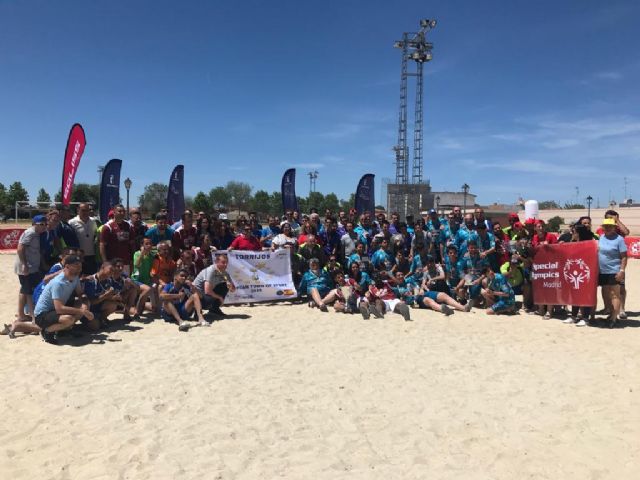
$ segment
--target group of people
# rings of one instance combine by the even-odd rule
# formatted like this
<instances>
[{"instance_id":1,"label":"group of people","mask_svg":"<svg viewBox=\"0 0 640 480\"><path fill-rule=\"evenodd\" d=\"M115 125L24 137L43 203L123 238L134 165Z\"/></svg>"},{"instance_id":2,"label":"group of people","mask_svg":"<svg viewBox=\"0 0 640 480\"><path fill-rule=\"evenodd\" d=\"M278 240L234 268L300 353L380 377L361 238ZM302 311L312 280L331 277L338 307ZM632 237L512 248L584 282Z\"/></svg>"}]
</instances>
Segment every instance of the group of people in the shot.
<instances>
[{"instance_id":1,"label":"group of people","mask_svg":"<svg viewBox=\"0 0 640 480\"><path fill-rule=\"evenodd\" d=\"M57 333L67 330L79 320L93 330L107 327L109 316L118 311L126 320L154 312L187 332L194 318L202 327L224 314L220 309L228 292L236 288L227 271L228 259L224 252L234 250L289 250L293 280L311 308L361 314L366 319L393 312L410 321L410 307L431 309L446 315L483 307L488 315L516 313L515 295L523 295L523 309L550 318L557 307L536 304L531 285L531 265L538 245L562 242L598 240L604 303L611 325L624 316L626 247L622 237L630 233L614 211L607 212L600 231L592 234L590 217L583 217L560 237L546 231L544 221L531 219L521 222L517 213L509 214L507 226L486 218L482 207L465 214L456 206L446 216L431 209L426 217L399 219L399 214L357 215L355 211L325 212L323 219L315 208L306 216L290 210L281 217L269 216L263 227L254 211L233 221L187 210L172 225L165 210L157 213L153 227L146 224L137 208L127 213L123 205L115 205L104 225L93 215L92 205L82 203L73 219L68 205L34 217L32 226L20 237L15 268L20 281L17 318L1 332L15 338L16 333L40 333L45 341L57 342ZM582 327L593 317L594 308L581 306L572 308L568 321Z\"/></svg>"}]
</instances>

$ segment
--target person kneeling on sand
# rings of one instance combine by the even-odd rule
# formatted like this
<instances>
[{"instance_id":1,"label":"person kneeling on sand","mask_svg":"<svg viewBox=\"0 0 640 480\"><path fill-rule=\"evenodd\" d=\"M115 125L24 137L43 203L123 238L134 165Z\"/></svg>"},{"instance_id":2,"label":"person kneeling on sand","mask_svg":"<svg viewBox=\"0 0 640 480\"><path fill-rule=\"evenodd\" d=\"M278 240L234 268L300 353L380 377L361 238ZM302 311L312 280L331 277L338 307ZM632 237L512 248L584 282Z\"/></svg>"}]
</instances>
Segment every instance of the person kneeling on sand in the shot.
<instances>
[{"instance_id":1,"label":"person kneeling on sand","mask_svg":"<svg viewBox=\"0 0 640 480\"><path fill-rule=\"evenodd\" d=\"M83 282L83 287L90 304L90 309L97 321L91 325L92 329L106 328L108 317L120 308L123 308L122 300L115 289L112 284L112 278L114 271L114 265L110 262L105 260L97 273L84 279Z\"/></svg>"},{"instance_id":2,"label":"person kneeling on sand","mask_svg":"<svg viewBox=\"0 0 640 480\"><path fill-rule=\"evenodd\" d=\"M200 297L204 309L209 310L209 313L219 316L225 316L220 308L223 304L227 293L234 292L236 288L227 270L228 262L228 258L226 254L218 254L215 258L215 263L201 271L196 277L193 283Z\"/></svg>"},{"instance_id":3,"label":"person kneeling on sand","mask_svg":"<svg viewBox=\"0 0 640 480\"><path fill-rule=\"evenodd\" d=\"M490 315L497 314L503 314L515 313L516 309L515 302L515 295L512 288L507 279L501 274L496 274L491 267L486 267L483 273L487 283L487 287L482 289L481 294L484 298L487 306L486 313Z\"/></svg>"},{"instance_id":4,"label":"person kneeling on sand","mask_svg":"<svg viewBox=\"0 0 640 480\"><path fill-rule=\"evenodd\" d=\"M90 321L95 319L87 304L83 304L78 308L73 305L73 293L79 296L83 293L79 278L82 268L82 260L77 256L70 256L65 259L63 272L48 283L39 298L35 308L36 323L41 329L41 334L45 342L57 344L57 332L71 328L75 322L83 317Z\"/></svg>"},{"instance_id":5,"label":"person kneeling on sand","mask_svg":"<svg viewBox=\"0 0 640 480\"><path fill-rule=\"evenodd\" d=\"M188 280L189 273L183 269L175 272L173 281L165 285L160 295L160 299L162 302L161 314L164 320L168 322L176 322L179 327L179 331L188 331L189 327L185 320L191 319L195 310L200 326L210 326L210 323L205 320L202 311L202 306L201 301L196 289Z\"/></svg>"}]
</instances>

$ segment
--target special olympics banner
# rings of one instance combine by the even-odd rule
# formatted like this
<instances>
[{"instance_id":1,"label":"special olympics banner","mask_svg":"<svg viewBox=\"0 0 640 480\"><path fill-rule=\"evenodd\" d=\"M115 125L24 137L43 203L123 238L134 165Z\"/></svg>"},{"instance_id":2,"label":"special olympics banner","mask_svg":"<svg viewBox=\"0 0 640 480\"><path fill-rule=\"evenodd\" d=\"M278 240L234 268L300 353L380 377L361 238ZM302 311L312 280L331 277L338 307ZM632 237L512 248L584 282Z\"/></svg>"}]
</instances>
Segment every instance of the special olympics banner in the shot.
<instances>
[{"instance_id":1,"label":"special olympics banner","mask_svg":"<svg viewBox=\"0 0 640 480\"><path fill-rule=\"evenodd\" d=\"M359 215L367 211L373 214L375 210L374 187L374 174L365 174L360 180L358 184L355 196L355 208L358 215Z\"/></svg>"},{"instance_id":2,"label":"special olympics banner","mask_svg":"<svg viewBox=\"0 0 640 480\"><path fill-rule=\"evenodd\" d=\"M236 288L236 292L228 293L225 299L225 304L249 303L262 301L294 299L298 296L292 279L290 253L286 248L274 252L268 251L228 251L229 262L227 270Z\"/></svg>"},{"instance_id":3,"label":"special olympics banner","mask_svg":"<svg viewBox=\"0 0 640 480\"><path fill-rule=\"evenodd\" d=\"M167 208L169 220L169 224L170 224L179 220L184 212L185 207L184 196L184 165L177 165L174 169L171 175L168 187L167 200Z\"/></svg>"},{"instance_id":4,"label":"special olympics banner","mask_svg":"<svg viewBox=\"0 0 640 480\"><path fill-rule=\"evenodd\" d=\"M119 203L120 199L119 193L120 189L120 176L122 161L118 159L111 159L106 165L102 173L99 202L100 204L100 218L103 224L108 221L108 213L115 205Z\"/></svg>"},{"instance_id":5,"label":"special olympics banner","mask_svg":"<svg viewBox=\"0 0 640 480\"><path fill-rule=\"evenodd\" d=\"M627 256L631 258L640 258L640 237L630 237L625 237L625 242L627 246L628 251L627 252Z\"/></svg>"},{"instance_id":6,"label":"special olympics banner","mask_svg":"<svg viewBox=\"0 0 640 480\"><path fill-rule=\"evenodd\" d=\"M285 170L281 183L281 193L283 209L283 213L287 211L298 211L298 203L296 195L295 186L296 168Z\"/></svg>"},{"instance_id":7,"label":"special olympics banner","mask_svg":"<svg viewBox=\"0 0 640 480\"><path fill-rule=\"evenodd\" d=\"M596 305L598 276L599 272L598 265L597 242L593 241L580 242L538 246L535 251L531 273L534 299L536 304L543 305L559 305L592 306Z\"/></svg>"},{"instance_id":8,"label":"special olympics banner","mask_svg":"<svg viewBox=\"0 0 640 480\"><path fill-rule=\"evenodd\" d=\"M13 228L9 229L0 229L0 250L12 251L17 249L20 237L25 230L21 228Z\"/></svg>"},{"instance_id":9,"label":"special olympics banner","mask_svg":"<svg viewBox=\"0 0 640 480\"><path fill-rule=\"evenodd\" d=\"M67 206L70 203L75 176L83 153L86 145L86 140L83 128L80 124L76 123L72 127L70 131L66 147L63 168L61 193L62 191L62 203Z\"/></svg>"}]
</instances>

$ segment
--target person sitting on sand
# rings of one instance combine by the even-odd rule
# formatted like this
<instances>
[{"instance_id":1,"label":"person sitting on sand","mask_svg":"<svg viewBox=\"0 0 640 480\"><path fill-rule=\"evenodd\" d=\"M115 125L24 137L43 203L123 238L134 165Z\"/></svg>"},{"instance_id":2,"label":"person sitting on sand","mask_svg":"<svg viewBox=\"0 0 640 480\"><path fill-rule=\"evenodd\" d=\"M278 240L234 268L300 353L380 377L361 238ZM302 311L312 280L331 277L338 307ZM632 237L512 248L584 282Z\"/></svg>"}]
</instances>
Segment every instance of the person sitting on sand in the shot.
<instances>
[{"instance_id":1,"label":"person sitting on sand","mask_svg":"<svg viewBox=\"0 0 640 480\"><path fill-rule=\"evenodd\" d=\"M121 302L123 306L123 319L127 321L137 314L136 304L136 300L140 291L140 287L124 272L124 260L117 258L112 261L113 267L111 285L116 293L114 300Z\"/></svg>"},{"instance_id":2,"label":"person sitting on sand","mask_svg":"<svg viewBox=\"0 0 640 480\"><path fill-rule=\"evenodd\" d=\"M227 293L234 292L236 288L227 270L228 262L228 256L225 254L220 254L215 256L215 263L201 271L196 277L193 283L201 299L202 307L207 310L212 314L220 316L225 316L220 308L224 303Z\"/></svg>"},{"instance_id":3,"label":"person sitting on sand","mask_svg":"<svg viewBox=\"0 0 640 480\"><path fill-rule=\"evenodd\" d=\"M68 305L73 299L72 294L82 295L82 289L79 277L82 269L82 260L77 256L68 256L65 261L63 272L48 283L39 298L35 308L36 323L41 329L41 334L45 342L57 344L57 332L71 328L76 321L84 317L90 322L94 320L94 316L86 303L79 307Z\"/></svg>"},{"instance_id":4,"label":"person sitting on sand","mask_svg":"<svg viewBox=\"0 0 640 480\"><path fill-rule=\"evenodd\" d=\"M366 295L370 305L372 306L371 312L377 318L383 318L385 312L392 312L397 313L403 317L405 321L410 321L410 310L404 301L398 298L395 293L392 286L389 281L383 279L383 277L380 273L374 274L374 284L370 285Z\"/></svg>"},{"instance_id":5,"label":"person sitting on sand","mask_svg":"<svg viewBox=\"0 0 640 480\"><path fill-rule=\"evenodd\" d=\"M190 325L185 320L191 319L195 310L200 326L210 326L210 323L205 320L203 314L201 301L196 289L188 280L189 271L183 270L177 270L174 275L173 282L166 284L160 294L160 298L162 302L161 314L164 320L168 322L176 322L179 327L179 331L188 331Z\"/></svg>"},{"instance_id":6,"label":"person sitting on sand","mask_svg":"<svg viewBox=\"0 0 640 480\"><path fill-rule=\"evenodd\" d=\"M318 258L311 258L308 263L309 268L304 274L298 288L298 291L309 296L310 300L308 306L312 308L317 307L324 312L328 311L327 305L332 303L336 297L336 293L331 289L332 283L329 273L320 268L320 262Z\"/></svg>"},{"instance_id":7,"label":"person sitting on sand","mask_svg":"<svg viewBox=\"0 0 640 480\"><path fill-rule=\"evenodd\" d=\"M483 274L486 280L486 288L482 289L482 295L484 298L487 306L486 313L490 315L501 314L515 313L515 295L508 281L502 274L498 274L493 271L491 267L485 267Z\"/></svg>"},{"instance_id":8,"label":"person sitting on sand","mask_svg":"<svg viewBox=\"0 0 640 480\"><path fill-rule=\"evenodd\" d=\"M481 294L483 276L482 273L487 266L490 266L486 259L480 256L478 245L475 240L470 240L467 245L468 251L458 263L459 273L461 279L458 288L464 298L468 298L468 302L465 306L465 310L469 311L477 304Z\"/></svg>"},{"instance_id":9,"label":"person sitting on sand","mask_svg":"<svg viewBox=\"0 0 640 480\"><path fill-rule=\"evenodd\" d=\"M158 290L153 287L153 279L151 273L155 257L152 250L153 246L151 238L145 237L139 250L134 253L133 260L133 272L131 277L139 289L139 294L137 302L135 315L139 316L144 312L145 308L157 313L159 301Z\"/></svg>"}]
</instances>

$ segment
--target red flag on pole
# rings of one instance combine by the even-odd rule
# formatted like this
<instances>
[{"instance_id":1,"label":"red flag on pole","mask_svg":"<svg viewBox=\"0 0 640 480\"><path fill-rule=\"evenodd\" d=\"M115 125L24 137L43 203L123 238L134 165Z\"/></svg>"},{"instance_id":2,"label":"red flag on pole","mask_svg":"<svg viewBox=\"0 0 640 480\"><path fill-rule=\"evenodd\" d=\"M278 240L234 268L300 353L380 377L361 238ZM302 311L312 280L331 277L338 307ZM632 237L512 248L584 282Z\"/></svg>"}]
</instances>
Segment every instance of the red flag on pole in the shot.
<instances>
[{"instance_id":1,"label":"red flag on pole","mask_svg":"<svg viewBox=\"0 0 640 480\"><path fill-rule=\"evenodd\" d=\"M76 123L72 127L70 131L65 152L62 179L62 185L61 189L62 195L62 203L67 206L70 203L75 176L80 163L80 160L86 145L86 140L84 131L81 125Z\"/></svg>"},{"instance_id":2,"label":"red flag on pole","mask_svg":"<svg viewBox=\"0 0 640 480\"><path fill-rule=\"evenodd\" d=\"M534 302L539 305L556 305L595 306L597 299L597 289L599 269L597 247L597 242L593 241L580 242L538 246L535 251L531 273Z\"/></svg>"}]
</instances>

